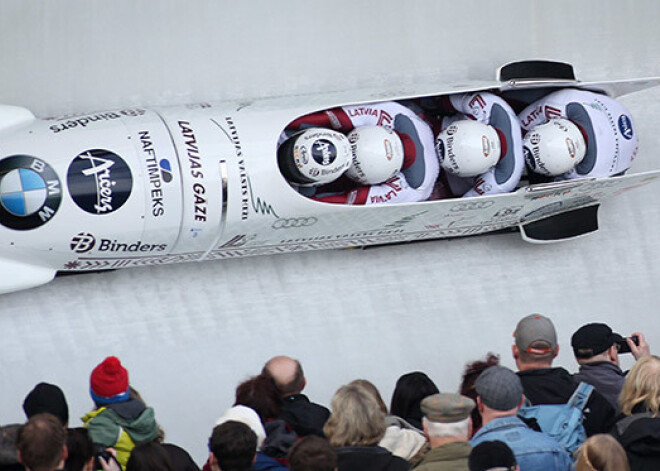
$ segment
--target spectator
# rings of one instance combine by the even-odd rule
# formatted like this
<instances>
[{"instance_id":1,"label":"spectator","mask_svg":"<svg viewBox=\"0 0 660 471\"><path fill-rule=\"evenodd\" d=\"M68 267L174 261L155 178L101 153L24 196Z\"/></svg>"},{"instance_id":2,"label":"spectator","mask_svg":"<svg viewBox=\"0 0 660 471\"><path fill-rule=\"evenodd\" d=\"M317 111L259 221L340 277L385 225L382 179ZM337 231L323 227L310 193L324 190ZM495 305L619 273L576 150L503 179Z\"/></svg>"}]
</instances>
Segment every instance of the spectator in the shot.
<instances>
[{"instance_id":1,"label":"spectator","mask_svg":"<svg viewBox=\"0 0 660 471\"><path fill-rule=\"evenodd\" d=\"M579 384L564 368L551 366L559 350L555 328L550 319L538 314L532 314L520 320L514 333L515 343L512 347L513 356L519 371L517 373L522 383L525 396L532 405L543 404L566 404ZM607 432L611 429L615 415L615 408L597 391L593 391L584 410L584 426L587 436Z\"/></svg>"},{"instance_id":2,"label":"spectator","mask_svg":"<svg viewBox=\"0 0 660 471\"><path fill-rule=\"evenodd\" d=\"M301 365L299 361L286 356L277 356L270 359L263 367L262 374L271 376L282 398L281 412L279 416L301 437L312 434L323 436L322 429L330 414L329 410L323 406L312 402L302 392L306 385L306 379Z\"/></svg>"},{"instance_id":3,"label":"spectator","mask_svg":"<svg viewBox=\"0 0 660 471\"><path fill-rule=\"evenodd\" d=\"M476 401L477 396L474 384L479 375L486 369L499 364L499 356L489 352L487 355L485 360L479 360L466 364L459 393ZM471 436L481 428L482 424L481 416L477 408L474 408L471 413L472 425Z\"/></svg>"},{"instance_id":4,"label":"spectator","mask_svg":"<svg viewBox=\"0 0 660 471\"><path fill-rule=\"evenodd\" d=\"M469 468L470 471L487 471L491 470L508 471L519 471L520 469L517 463L513 452L507 444L498 440L492 441L485 441L473 448L468 460Z\"/></svg>"},{"instance_id":5,"label":"spectator","mask_svg":"<svg viewBox=\"0 0 660 471\"><path fill-rule=\"evenodd\" d=\"M577 458L576 463L576 471L630 471L630 467L624 450L620 444L609 434L598 434L588 438L585 442L578 450L576 454Z\"/></svg>"},{"instance_id":6,"label":"spectator","mask_svg":"<svg viewBox=\"0 0 660 471\"><path fill-rule=\"evenodd\" d=\"M414 464L418 462L428 450L428 443L423 433L399 417L388 415L386 406L378 390L375 385L367 380L361 379L357 379L348 384L361 386L374 397L382 412L386 414L386 431L384 436L380 441L378 445L388 450L394 454Z\"/></svg>"},{"instance_id":7,"label":"spectator","mask_svg":"<svg viewBox=\"0 0 660 471\"><path fill-rule=\"evenodd\" d=\"M136 443L155 440L158 435L158 428L156 423L153 409L147 406L139 399L130 397L128 372L121 364L120 360L115 357L108 357L94 369L90 377L90 394L97 408L82 417L90 437L95 444L106 448L111 447L116 450L117 459L124 469L132 450Z\"/></svg>"},{"instance_id":8,"label":"spectator","mask_svg":"<svg viewBox=\"0 0 660 471\"><path fill-rule=\"evenodd\" d=\"M361 386L353 384L342 386L334 395L331 402L332 413L324 428L324 432L330 443L337 450L338 456L338 471L345 471L358 470L362 471L383 470L394 471L410 469L410 465L403 459L394 455L378 445L386 431L385 415L372 395Z\"/></svg>"},{"instance_id":9,"label":"spectator","mask_svg":"<svg viewBox=\"0 0 660 471\"><path fill-rule=\"evenodd\" d=\"M586 382L592 385L611 403L614 408L618 409L617 401L625 380L625 375L619 367L619 350L622 345L627 345L626 351L631 351L636 360L650 354L650 349L643 334L637 332L633 334L639 337L639 347L630 339L625 339L605 324L599 323L591 323L581 327L572 335L571 342L576 360L580 365L578 373L573 376L578 380Z\"/></svg>"},{"instance_id":10,"label":"spectator","mask_svg":"<svg viewBox=\"0 0 660 471\"><path fill-rule=\"evenodd\" d=\"M34 415L19 429L16 444L20 460L28 471L56 471L62 468L67 457L66 438L66 430L60 420L51 414L44 413Z\"/></svg>"},{"instance_id":11,"label":"spectator","mask_svg":"<svg viewBox=\"0 0 660 471\"><path fill-rule=\"evenodd\" d=\"M179 446L171 443L164 443L165 439L165 431L158 425L158 434L156 440L168 454L172 467L174 471L199 471L199 468L190 455L186 450ZM129 387L129 393L130 397L140 400L146 405L146 403L138 391L130 385Z\"/></svg>"},{"instance_id":12,"label":"spectator","mask_svg":"<svg viewBox=\"0 0 660 471\"><path fill-rule=\"evenodd\" d=\"M16 438L21 425L19 424L11 424L0 427L0 471L22 471L26 468L19 462L18 453L16 447Z\"/></svg>"},{"instance_id":13,"label":"spectator","mask_svg":"<svg viewBox=\"0 0 660 471\"><path fill-rule=\"evenodd\" d=\"M403 375L397 380L391 401L390 408L390 414L399 417L403 419L421 431L422 429L422 413L420 408L420 404L423 399L428 396L439 393L438 388L428 376L422 372L413 372Z\"/></svg>"},{"instance_id":14,"label":"spectator","mask_svg":"<svg viewBox=\"0 0 660 471\"><path fill-rule=\"evenodd\" d=\"M660 357L653 355L639 359L633 366L627 376L619 400L620 407L623 416L616 424L612 431L612 435L619 441L625 450L632 470L656 470L660 468Z\"/></svg>"},{"instance_id":15,"label":"spectator","mask_svg":"<svg viewBox=\"0 0 660 471\"><path fill-rule=\"evenodd\" d=\"M253 466L256 471L283 471L288 468L275 459L267 455L261 451L264 442L266 438L266 432L260 418L256 412L252 409L242 405L231 407L216 421L216 426L229 421L236 421L248 425L257 437L256 454L256 460ZM203 471L210 471L210 466L205 466Z\"/></svg>"},{"instance_id":16,"label":"spectator","mask_svg":"<svg viewBox=\"0 0 660 471\"><path fill-rule=\"evenodd\" d=\"M93 443L89 437L87 429L81 427L77 428L68 429L67 434L66 443L68 454L64 469L67 471L94 471L94 460L95 456Z\"/></svg>"},{"instance_id":17,"label":"spectator","mask_svg":"<svg viewBox=\"0 0 660 471\"><path fill-rule=\"evenodd\" d=\"M63 392L58 386L42 382L36 385L34 389L27 395L23 403L23 408L27 418L39 413L49 413L57 417L65 427L68 425L69 415L67 402Z\"/></svg>"},{"instance_id":18,"label":"spectator","mask_svg":"<svg viewBox=\"0 0 660 471\"><path fill-rule=\"evenodd\" d=\"M519 378L512 370L501 366L493 366L484 371L479 377L475 384L477 395L477 406L482 416L483 426L473 437L470 442L474 448L481 443L487 441L500 440L507 444L512 450L520 467L521 471L552 470L562 471L570 469L572 462L570 456L560 444L550 437L542 433L531 430L516 415L524 400L523 387Z\"/></svg>"},{"instance_id":19,"label":"spectator","mask_svg":"<svg viewBox=\"0 0 660 471\"><path fill-rule=\"evenodd\" d=\"M289 469L292 471L337 471L337 453L332 447L326 439L313 435L311 435L303 438L292 447L289 453Z\"/></svg>"},{"instance_id":20,"label":"spectator","mask_svg":"<svg viewBox=\"0 0 660 471\"><path fill-rule=\"evenodd\" d=\"M282 402L279 391L271 377L263 374L246 380L237 387L235 405L243 405L251 408L257 412L266 432L266 438L261 448L262 453L276 459L286 465L286 456L291 446L297 441L298 437L285 421L278 419L281 411Z\"/></svg>"},{"instance_id":21,"label":"spectator","mask_svg":"<svg viewBox=\"0 0 660 471\"><path fill-rule=\"evenodd\" d=\"M175 471L167 452L159 443L152 441L136 445L132 451L126 466L126 471Z\"/></svg>"},{"instance_id":22,"label":"spectator","mask_svg":"<svg viewBox=\"0 0 660 471\"><path fill-rule=\"evenodd\" d=\"M210 453L209 457L212 471L246 471L253 470L252 464L255 459L257 441L257 437L250 427L242 422L232 421L228 421L215 427L209 440L209 445Z\"/></svg>"},{"instance_id":23,"label":"spectator","mask_svg":"<svg viewBox=\"0 0 660 471\"><path fill-rule=\"evenodd\" d=\"M471 451L471 447L468 441L471 425L470 413L475 408L475 401L459 394L438 393L426 398L420 403L423 414L423 427L430 444L431 449L414 469L421 471L468 470L468 457Z\"/></svg>"}]
</instances>

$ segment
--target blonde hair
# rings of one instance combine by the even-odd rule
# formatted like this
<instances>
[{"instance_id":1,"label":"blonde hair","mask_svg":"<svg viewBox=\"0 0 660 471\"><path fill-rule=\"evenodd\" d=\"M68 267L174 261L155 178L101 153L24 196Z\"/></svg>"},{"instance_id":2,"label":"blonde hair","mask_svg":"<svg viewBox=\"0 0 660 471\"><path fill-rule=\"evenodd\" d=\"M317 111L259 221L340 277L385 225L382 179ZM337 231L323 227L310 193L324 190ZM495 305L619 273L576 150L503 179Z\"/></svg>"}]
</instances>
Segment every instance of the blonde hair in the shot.
<instances>
[{"instance_id":1,"label":"blonde hair","mask_svg":"<svg viewBox=\"0 0 660 471\"><path fill-rule=\"evenodd\" d=\"M338 389L331 401L332 413L325 425L323 431L332 447L359 446L376 446L384 435L386 430L385 416L376 400L370 392L360 384L348 384Z\"/></svg>"},{"instance_id":2,"label":"blonde hair","mask_svg":"<svg viewBox=\"0 0 660 471\"><path fill-rule=\"evenodd\" d=\"M628 415L632 414L633 409L640 404L644 406L646 410L657 416L660 410L660 357L652 355L638 360L628 373L621 393L619 397L619 403L623 414Z\"/></svg>"},{"instance_id":3,"label":"blonde hair","mask_svg":"<svg viewBox=\"0 0 660 471\"><path fill-rule=\"evenodd\" d=\"M388 411L387 412L387 407L384 402L377 388L374 384L369 381L365 379L357 379L348 384L350 385L356 385L361 386L368 392L372 395L379 405L380 409L387 415Z\"/></svg>"},{"instance_id":4,"label":"blonde hair","mask_svg":"<svg viewBox=\"0 0 660 471\"><path fill-rule=\"evenodd\" d=\"M577 457L576 464L576 471L631 471L626 454L623 448L615 438L608 434L596 434L587 439L576 452Z\"/></svg>"}]
</instances>

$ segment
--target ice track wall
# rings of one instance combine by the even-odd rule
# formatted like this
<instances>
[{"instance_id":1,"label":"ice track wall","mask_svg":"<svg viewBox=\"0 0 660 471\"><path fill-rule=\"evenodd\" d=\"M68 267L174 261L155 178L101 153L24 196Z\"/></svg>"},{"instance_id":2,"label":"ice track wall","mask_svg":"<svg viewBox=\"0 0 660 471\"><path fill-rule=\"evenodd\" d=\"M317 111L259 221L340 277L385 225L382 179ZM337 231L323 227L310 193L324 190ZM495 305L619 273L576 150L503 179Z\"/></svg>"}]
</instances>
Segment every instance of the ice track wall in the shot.
<instances>
[{"instance_id":1,"label":"ice track wall","mask_svg":"<svg viewBox=\"0 0 660 471\"><path fill-rule=\"evenodd\" d=\"M622 334L644 330L656 353L660 347L657 287L660 283L660 186L645 187L610 201L601 209L601 230L588 238L553 246L530 246L511 234L357 251L323 252L138 269L61 278L41 288L0 297L0 332L2 336L0 424L23 421L21 406L25 394L40 380L58 383L70 402L72 427L92 405L87 392L89 371L108 354L118 355L129 369L132 383L154 408L168 439L187 448L201 465L206 455L205 444L215 418L232 403L235 384L258 372L267 357L282 353L301 358L308 378L308 396L327 405L336 387L360 376L374 381L388 402L396 377L412 370L425 370L443 390L455 390L463 363L493 350L511 367L511 334L518 319L531 312L542 312L556 320L561 344L559 363L574 371L569 335L584 322L605 321ZM660 33L654 24L660 5L653 1L530 2L526 1L345 1L333 2L277 1L125 1L106 2L72 0L43 3L9 1L0 3L0 102L28 107L40 117L128 106L307 93L414 80L415 76L436 76L444 82L492 78L497 65L522 58L549 58L572 62L581 80L660 75ZM642 141L635 171L658 169L660 90L653 90L626 98Z\"/></svg>"}]
</instances>

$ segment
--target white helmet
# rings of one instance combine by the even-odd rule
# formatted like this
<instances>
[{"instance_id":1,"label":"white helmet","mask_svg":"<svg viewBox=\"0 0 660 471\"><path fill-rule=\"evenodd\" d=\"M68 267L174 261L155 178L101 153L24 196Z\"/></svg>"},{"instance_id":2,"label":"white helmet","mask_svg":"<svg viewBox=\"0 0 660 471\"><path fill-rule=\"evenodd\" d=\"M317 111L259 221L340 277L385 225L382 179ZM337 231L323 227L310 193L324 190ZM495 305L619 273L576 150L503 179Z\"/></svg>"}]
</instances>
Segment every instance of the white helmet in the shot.
<instances>
[{"instance_id":1,"label":"white helmet","mask_svg":"<svg viewBox=\"0 0 660 471\"><path fill-rule=\"evenodd\" d=\"M303 186L319 186L334 181L346 171L351 163L351 147L346 136L336 131L324 128L309 128L294 135L281 145L278 151L278 159L281 172L290 182Z\"/></svg>"},{"instance_id":2,"label":"white helmet","mask_svg":"<svg viewBox=\"0 0 660 471\"><path fill-rule=\"evenodd\" d=\"M437 135L436 142L436 149L441 166L448 172L461 177L473 177L481 174L499 162L501 151L501 143L495 128L480 122L471 120L461 120L452 123L444 130Z\"/></svg>"},{"instance_id":3,"label":"white helmet","mask_svg":"<svg viewBox=\"0 0 660 471\"><path fill-rule=\"evenodd\" d=\"M353 129L348 135L348 139L351 145L352 159L351 165L345 174L353 180L362 184L369 185L381 183L394 176L402 168L404 157L404 151L403 144L399 136L389 128L381 126L364 126Z\"/></svg>"},{"instance_id":4,"label":"white helmet","mask_svg":"<svg viewBox=\"0 0 660 471\"><path fill-rule=\"evenodd\" d=\"M523 140L523 144L526 161L531 170L537 173L549 176L557 176L569 171L582 161L586 152L586 142L579 128L569 120L561 118L557 118L535 127L526 134Z\"/></svg>"}]
</instances>

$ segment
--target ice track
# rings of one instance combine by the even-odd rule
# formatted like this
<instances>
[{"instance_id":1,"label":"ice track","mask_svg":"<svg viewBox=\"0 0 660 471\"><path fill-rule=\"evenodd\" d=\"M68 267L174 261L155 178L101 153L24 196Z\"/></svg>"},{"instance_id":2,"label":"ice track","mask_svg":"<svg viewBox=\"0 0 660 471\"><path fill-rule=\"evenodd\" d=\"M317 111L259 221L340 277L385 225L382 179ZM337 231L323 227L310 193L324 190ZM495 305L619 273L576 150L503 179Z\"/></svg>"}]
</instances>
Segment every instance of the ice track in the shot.
<instances>
[{"instance_id":1,"label":"ice track","mask_svg":"<svg viewBox=\"0 0 660 471\"><path fill-rule=\"evenodd\" d=\"M549 246L526 245L515 233L374 249L309 253L129 270L61 278L41 288L0 297L0 332L2 336L0 424L23 421L21 406L25 394L40 380L62 386L70 403L71 426L93 405L88 395L89 371L108 354L118 355L130 372L132 383L154 408L169 440L187 448L201 465L206 455L205 444L215 418L232 403L235 384L257 372L268 357L282 353L302 359L311 399L327 404L338 386L361 376L375 382L388 402L396 377L413 370L425 370L443 390L455 390L463 364L490 351L501 354L504 364L511 366L511 334L519 317L539 311L556 320L561 348L558 363L574 371L569 339L574 329L589 321L605 321L623 335L642 329L656 353L660 350L660 323L657 309L660 280L660 185L655 184L612 199L601 208L601 231L577 241ZM547 58L572 62L583 81L660 75L660 32L653 22L660 14L658 1L557 1L550 4L517 0L492 2L419 0L414 2L360 0L356 2L257 1L117 1L108 3L68 0L54 3L4 2L0 5L0 102L28 107L41 116L108 109L113 107L314 92L413 80L417 76L436 76L443 82L492 78L497 65L524 58ZM642 141L635 171L659 168L660 89L626 97Z\"/></svg>"}]
</instances>

